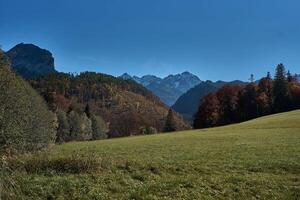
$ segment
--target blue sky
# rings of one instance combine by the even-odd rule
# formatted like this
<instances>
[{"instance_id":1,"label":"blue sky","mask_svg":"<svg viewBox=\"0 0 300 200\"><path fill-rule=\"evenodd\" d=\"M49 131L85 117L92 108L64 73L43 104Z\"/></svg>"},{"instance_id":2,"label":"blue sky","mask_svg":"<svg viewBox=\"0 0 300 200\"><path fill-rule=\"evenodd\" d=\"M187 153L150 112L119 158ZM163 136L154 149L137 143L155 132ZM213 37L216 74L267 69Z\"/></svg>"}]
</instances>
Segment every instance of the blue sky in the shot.
<instances>
[{"instance_id":1,"label":"blue sky","mask_svg":"<svg viewBox=\"0 0 300 200\"><path fill-rule=\"evenodd\" d=\"M267 71L273 72L276 65L282 62L293 72L300 73L300 0L294 0L133 0L8 0L0 0L0 43L5 51L20 42L33 43L52 52L55 58L55 65L58 70L67 72L94 71L102 72L114 75L119 75L125 72L136 75L153 74L160 76L187 71L194 73L204 80L231 80L236 79L247 80L252 72L257 77L265 75Z\"/></svg>"}]
</instances>

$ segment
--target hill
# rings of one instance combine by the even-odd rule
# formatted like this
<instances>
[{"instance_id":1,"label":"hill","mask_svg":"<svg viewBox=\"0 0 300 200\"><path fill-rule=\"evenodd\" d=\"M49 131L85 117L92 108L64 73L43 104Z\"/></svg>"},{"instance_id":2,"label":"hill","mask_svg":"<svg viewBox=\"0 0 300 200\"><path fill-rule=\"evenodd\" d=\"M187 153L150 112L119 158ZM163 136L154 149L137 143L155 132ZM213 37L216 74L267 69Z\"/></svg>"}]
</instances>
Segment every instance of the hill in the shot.
<instances>
[{"instance_id":1,"label":"hill","mask_svg":"<svg viewBox=\"0 0 300 200\"><path fill-rule=\"evenodd\" d=\"M236 84L240 84L242 85L246 83L241 81L237 80L231 82L219 81L215 82L209 81L202 82L197 85L189 90L185 93L180 96L172 107L175 111L181 114L187 121L192 122L193 120L193 116L197 111L202 98L208 94L208 93L215 92L221 87L227 84L233 85Z\"/></svg>"},{"instance_id":2,"label":"hill","mask_svg":"<svg viewBox=\"0 0 300 200\"><path fill-rule=\"evenodd\" d=\"M189 72L184 72L180 74L170 75L164 78L160 78L152 75L146 75L142 77L132 76L126 73L119 77L126 80L128 80L129 79L141 84L145 87L151 91L160 98L163 102L169 106L173 105L175 102L180 96L191 88L200 83L201 81L196 75L192 74Z\"/></svg>"},{"instance_id":3,"label":"hill","mask_svg":"<svg viewBox=\"0 0 300 200\"><path fill-rule=\"evenodd\" d=\"M300 195L300 110L273 115L234 125L216 128L180 132L173 134L162 134L158 135L134 137L88 142L77 142L56 146L50 151L32 156L22 157L17 175L17 183L20 187L20 191L26 199L144 199L298 199ZM16 168L19 165L11 164Z\"/></svg>"},{"instance_id":4,"label":"hill","mask_svg":"<svg viewBox=\"0 0 300 200\"><path fill-rule=\"evenodd\" d=\"M145 130L143 129L153 128L160 132L163 130L169 108L164 104L153 94L141 85L131 80L122 80L109 75L91 72L86 72L78 75L59 73L51 74L30 80L31 85L45 98L50 108L55 112L62 111L68 115L71 111L75 111L80 114L84 114L87 105L89 105L90 113L100 116L109 126L109 137L116 137L143 134ZM178 130L188 129L189 127L179 114L175 113L174 117L177 129Z\"/></svg>"},{"instance_id":5,"label":"hill","mask_svg":"<svg viewBox=\"0 0 300 200\"><path fill-rule=\"evenodd\" d=\"M32 44L28 44L20 43L8 51L6 54L10 59L11 61L11 65L12 69L20 75L25 78L30 78L48 74L57 72L56 71L54 65L54 59L52 55L48 50L42 49L39 47Z\"/></svg>"}]
</instances>

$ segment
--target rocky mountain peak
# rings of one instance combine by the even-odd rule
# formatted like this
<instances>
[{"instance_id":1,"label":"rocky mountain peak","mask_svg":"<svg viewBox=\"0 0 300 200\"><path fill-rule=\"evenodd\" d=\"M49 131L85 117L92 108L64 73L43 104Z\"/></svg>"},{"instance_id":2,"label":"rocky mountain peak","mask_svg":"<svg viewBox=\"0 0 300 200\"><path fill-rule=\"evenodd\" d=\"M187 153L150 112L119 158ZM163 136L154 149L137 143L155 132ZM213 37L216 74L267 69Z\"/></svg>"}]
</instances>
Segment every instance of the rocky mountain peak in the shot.
<instances>
[{"instance_id":1,"label":"rocky mountain peak","mask_svg":"<svg viewBox=\"0 0 300 200\"><path fill-rule=\"evenodd\" d=\"M151 91L156 95L165 103L170 106L173 105L178 98L180 96L191 88L200 83L201 81L197 76L187 71L185 71L185 72L177 74L171 74L164 78L160 78L156 76L152 75L145 75L141 77L133 76L133 77L126 73L121 76L120 77L120 78L127 79L131 79L141 84Z\"/></svg>"},{"instance_id":2,"label":"rocky mountain peak","mask_svg":"<svg viewBox=\"0 0 300 200\"><path fill-rule=\"evenodd\" d=\"M30 78L51 73L55 73L56 72L54 64L54 59L51 52L47 50L41 48L37 46L32 44L28 44L20 43L8 51L6 54L9 58L11 61L11 66L13 70L14 70L20 75L25 78Z\"/></svg>"}]
</instances>

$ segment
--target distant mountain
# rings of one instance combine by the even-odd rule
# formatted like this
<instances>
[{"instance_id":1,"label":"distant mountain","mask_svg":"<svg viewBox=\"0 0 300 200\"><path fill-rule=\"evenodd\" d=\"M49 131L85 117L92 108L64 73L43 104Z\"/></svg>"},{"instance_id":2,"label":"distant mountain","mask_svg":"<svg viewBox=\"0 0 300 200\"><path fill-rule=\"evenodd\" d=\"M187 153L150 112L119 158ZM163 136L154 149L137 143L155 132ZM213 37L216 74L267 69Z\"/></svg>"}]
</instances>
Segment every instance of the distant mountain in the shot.
<instances>
[{"instance_id":1,"label":"distant mountain","mask_svg":"<svg viewBox=\"0 0 300 200\"><path fill-rule=\"evenodd\" d=\"M164 78L163 79L152 75L146 75L142 77L132 76L126 73L119 77L126 80L130 79L136 81L136 82L141 84L151 91L156 95L166 104L170 106L173 105L180 96L191 88L200 83L201 83L201 80L195 75L188 72L182 72L184 73L174 75L170 75Z\"/></svg>"},{"instance_id":2,"label":"distant mountain","mask_svg":"<svg viewBox=\"0 0 300 200\"><path fill-rule=\"evenodd\" d=\"M39 47L32 44L28 44L20 43L8 51L6 54L9 58L11 61L11 66L14 71L20 75L25 78L30 78L48 74L57 72L56 71L54 65L54 59L52 55L48 50L42 49Z\"/></svg>"},{"instance_id":3,"label":"distant mountain","mask_svg":"<svg viewBox=\"0 0 300 200\"><path fill-rule=\"evenodd\" d=\"M216 92L218 89L226 84L245 84L247 83L238 80L230 82L220 81L215 82L209 81L202 82L189 90L181 96L178 99L172 107L175 111L179 113L187 120L191 122L192 122L193 118L193 115L197 112L201 99L209 93L214 92Z\"/></svg>"}]
</instances>

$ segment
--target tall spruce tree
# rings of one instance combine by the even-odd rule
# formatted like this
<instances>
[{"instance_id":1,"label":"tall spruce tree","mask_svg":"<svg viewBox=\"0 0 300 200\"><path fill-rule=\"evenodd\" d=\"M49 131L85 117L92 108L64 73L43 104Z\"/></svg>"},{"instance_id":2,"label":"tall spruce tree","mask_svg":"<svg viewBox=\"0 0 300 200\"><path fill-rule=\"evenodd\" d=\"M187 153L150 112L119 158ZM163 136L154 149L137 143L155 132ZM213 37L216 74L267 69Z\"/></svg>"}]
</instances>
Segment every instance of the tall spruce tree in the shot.
<instances>
[{"instance_id":1,"label":"tall spruce tree","mask_svg":"<svg viewBox=\"0 0 300 200\"><path fill-rule=\"evenodd\" d=\"M176 131L176 125L173 112L172 109L169 109L165 124L164 131L165 132L171 132Z\"/></svg>"},{"instance_id":2,"label":"tall spruce tree","mask_svg":"<svg viewBox=\"0 0 300 200\"><path fill-rule=\"evenodd\" d=\"M274 112L280 112L285 111L288 109L289 105L289 97L288 99L289 94L288 83L286 75L286 71L284 66L283 64L279 64L276 68L275 79L274 78L273 91L273 104Z\"/></svg>"}]
</instances>

